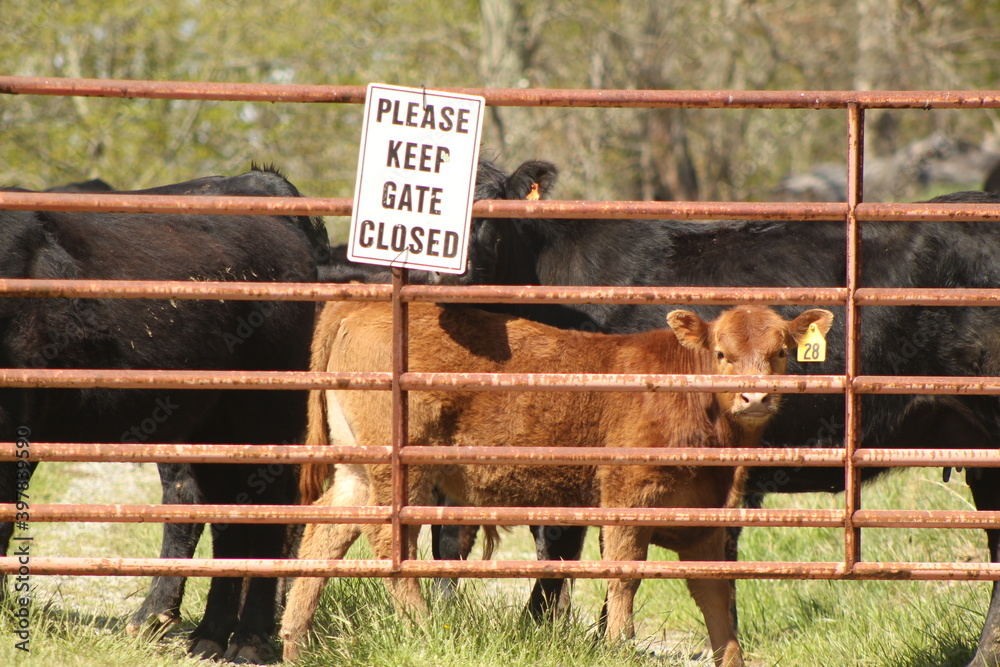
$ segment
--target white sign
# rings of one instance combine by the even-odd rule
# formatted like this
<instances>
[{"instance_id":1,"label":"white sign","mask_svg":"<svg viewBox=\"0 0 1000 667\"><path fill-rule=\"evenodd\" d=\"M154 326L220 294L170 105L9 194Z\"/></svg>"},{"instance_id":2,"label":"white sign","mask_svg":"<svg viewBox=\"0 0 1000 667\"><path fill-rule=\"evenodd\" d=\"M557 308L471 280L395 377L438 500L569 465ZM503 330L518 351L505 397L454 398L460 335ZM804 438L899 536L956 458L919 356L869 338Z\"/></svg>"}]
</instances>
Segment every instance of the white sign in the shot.
<instances>
[{"instance_id":1,"label":"white sign","mask_svg":"<svg viewBox=\"0 0 1000 667\"><path fill-rule=\"evenodd\" d=\"M482 97L369 83L367 95L347 258L358 262L462 274L466 268L467 249L485 101Z\"/></svg>"}]
</instances>

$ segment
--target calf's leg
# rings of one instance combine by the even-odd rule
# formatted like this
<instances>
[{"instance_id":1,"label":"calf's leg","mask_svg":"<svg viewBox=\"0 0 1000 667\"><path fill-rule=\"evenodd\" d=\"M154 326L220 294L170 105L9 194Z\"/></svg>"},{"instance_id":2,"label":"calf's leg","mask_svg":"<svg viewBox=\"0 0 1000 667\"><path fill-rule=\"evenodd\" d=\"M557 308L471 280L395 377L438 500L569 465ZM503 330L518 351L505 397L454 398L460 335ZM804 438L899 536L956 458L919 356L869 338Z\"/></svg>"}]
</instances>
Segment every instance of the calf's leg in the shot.
<instances>
[{"instance_id":1,"label":"calf's leg","mask_svg":"<svg viewBox=\"0 0 1000 667\"><path fill-rule=\"evenodd\" d=\"M290 662L298 659L313 621L320 597L328 579L320 577L298 577L293 581L281 623L281 636L284 642L283 651L283 661ZM361 534L361 526L356 524L308 524L304 531L298 552L298 559L341 559ZM346 506L361 506L368 503L369 495L367 476L361 465L336 465L334 482L313 505L325 507Z\"/></svg>"},{"instance_id":2,"label":"calf's leg","mask_svg":"<svg viewBox=\"0 0 1000 667\"><path fill-rule=\"evenodd\" d=\"M611 579L608 583L608 587L605 604L607 609L607 638L612 641L631 639L635 636L634 619L634 598L641 582L641 579ZM646 560L652 529L634 526L605 526L603 530L603 561L616 561L620 560L637 561Z\"/></svg>"},{"instance_id":3,"label":"calf's leg","mask_svg":"<svg viewBox=\"0 0 1000 667\"><path fill-rule=\"evenodd\" d=\"M716 579L694 579L686 581L690 593L702 612L707 626L715 662L718 667L743 667L745 663L736 635L731 610L732 590L731 581ZM681 561L722 561L725 555L725 529L718 529L709 537L689 548L677 551Z\"/></svg>"}]
</instances>

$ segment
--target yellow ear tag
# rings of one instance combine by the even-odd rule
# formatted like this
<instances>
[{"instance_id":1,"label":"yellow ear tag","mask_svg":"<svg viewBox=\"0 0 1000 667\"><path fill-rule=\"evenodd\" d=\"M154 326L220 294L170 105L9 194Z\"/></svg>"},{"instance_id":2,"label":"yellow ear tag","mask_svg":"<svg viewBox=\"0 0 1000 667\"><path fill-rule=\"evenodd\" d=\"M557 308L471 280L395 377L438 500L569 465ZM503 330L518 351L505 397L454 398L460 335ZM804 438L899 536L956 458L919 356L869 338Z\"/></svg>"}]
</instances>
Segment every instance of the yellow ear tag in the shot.
<instances>
[{"instance_id":1,"label":"yellow ear tag","mask_svg":"<svg viewBox=\"0 0 1000 667\"><path fill-rule=\"evenodd\" d=\"M806 333L801 340L797 349L797 360L800 362L823 362L826 358L826 342L824 336L815 323L809 325Z\"/></svg>"},{"instance_id":2,"label":"yellow ear tag","mask_svg":"<svg viewBox=\"0 0 1000 667\"><path fill-rule=\"evenodd\" d=\"M540 199L539 183L535 182L531 184L531 188L529 192L526 196L526 199L532 201Z\"/></svg>"}]
</instances>

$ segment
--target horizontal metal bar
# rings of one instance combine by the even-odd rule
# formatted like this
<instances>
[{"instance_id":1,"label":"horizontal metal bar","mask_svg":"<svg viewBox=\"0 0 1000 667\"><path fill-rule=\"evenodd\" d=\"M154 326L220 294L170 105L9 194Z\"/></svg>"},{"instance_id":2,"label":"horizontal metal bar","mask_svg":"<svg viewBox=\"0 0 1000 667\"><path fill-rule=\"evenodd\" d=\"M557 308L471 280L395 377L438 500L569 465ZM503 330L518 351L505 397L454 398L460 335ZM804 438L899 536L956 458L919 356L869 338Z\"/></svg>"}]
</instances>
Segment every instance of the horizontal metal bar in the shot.
<instances>
[{"instance_id":1,"label":"horizontal metal bar","mask_svg":"<svg viewBox=\"0 0 1000 667\"><path fill-rule=\"evenodd\" d=\"M348 577L442 577L483 578L536 578L569 577L581 578L706 579L729 578L735 579L910 580L1000 580L1000 563L862 562L849 569L839 562L788 562L618 561L613 564L596 561L403 561L395 572L390 561L382 560L171 559L32 557L26 567L15 557L2 557L0 561L0 573L17 574L23 566L33 575L120 576L193 576L276 577L297 576Z\"/></svg>"},{"instance_id":2,"label":"horizontal metal bar","mask_svg":"<svg viewBox=\"0 0 1000 667\"><path fill-rule=\"evenodd\" d=\"M688 508L569 508L451 507L407 506L400 510L400 522L409 525L490 525L511 526L530 525L587 526L610 525L678 526L843 527L847 516L843 510L799 509ZM111 523L252 523L389 524L392 509L387 506L351 506L347 507L267 505L32 504L28 511L31 523L68 522ZM904 510L859 510L853 516L853 525L864 528L969 529L992 529L1000 525L1000 511ZM14 521L20 510L13 504L0 504L0 521Z\"/></svg>"},{"instance_id":3,"label":"horizontal metal bar","mask_svg":"<svg viewBox=\"0 0 1000 667\"><path fill-rule=\"evenodd\" d=\"M294 283L199 281L107 280L29 279L0 278L0 297L37 297L153 299L169 299L173 300L204 299L279 301L389 301L392 288L384 284Z\"/></svg>"},{"instance_id":4,"label":"horizontal metal bar","mask_svg":"<svg viewBox=\"0 0 1000 667\"><path fill-rule=\"evenodd\" d=\"M993 395L1000 394L1000 377L928 376L867 376L859 375L854 379L853 388L855 392L865 394L925 394L948 395Z\"/></svg>"},{"instance_id":5,"label":"horizontal metal bar","mask_svg":"<svg viewBox=\"0 0 1000 667\"><path fill-rule=\"evenodd\" d=\"M757 202L620 201L550 200L481 200L473 203L472 216L486 218L625 219L636 221L668 219L697 220L735 219L754 220L762 218L807 221L844 219L847 209L844 203L780 202L771 203ZM20 210L101 212L220 215L289 215L350 217L353 211L353 200L345 198L239 196L124 193L68 193L0 191L0 209Z\"/></svg>"},{"instance_id":6,"label":"horizontal metal bar","mask_svg":"<svg viewBox=\"0 0 1000 667\"><path fill-rule=\"evenodd\" d=\"M51 368L35 369L9 368L0 370L0 387L90 388L99 387L121 389L149 388L170 389L266 389L289 390L328 389L390 389L391 374L387 372L357 373L320 373L301 371L149 370L119 369L67 369Z\"/></svg>"},{"instance_id":7,"label":"horizontal metal bar","mask_svg":"<svg viewBox=\"0 0 1000 667\"><path fill-rule=\"evenodd\" d=\"M898 528L943 529L957 528L974 529L996 529L1000 524L1000 512L996 511L927 510L872 510L858 510L853 517L855 526L870 528Z\"/></svg>"},{"instance_id":8,"label":"horizontal metal bar","mask_svg":"<svg viewBox=\"0 0 1000 667\"><path fill-rule=\"evenodd\" d=\"M497 525L508 526L531 525L620 525L669 526L709 525L838 527L844 525L844 510L787 510L687 508L556 508L463 507L406 506L400 510L400 522L409 525L447 524L452 525ZM31 523L67 522L114 523L257 523L387 524L391 521L391 506L334 507L273 505L146 505L124 504L32 504L28 511ZM15 504L0 504L0 521L13 521L19 511Z\"/></svg>"},{"instance_id":9,"label":"horizontal metal bar","mask_svg":"<svg viewBox=\"0 0 1000 667\"><path fill-rule=\"evenodd\" d=\"M594 220L621 219L638 221L671 219L680 220L757 220L762 219L804 221L844 220L847 214L847 204L837 202L766 202L644 201L536 200L481 200L474 205L472 214L476 217L507 218L588 219Z\"/></svg>"},{"instance_id":10,"label":"horizontal metal bar","mask_svg":"<svg viewBox=\"0 0 1000 667\"><path fill-rule=\"evenodd\" d=\"M489 303L606 303L639 304L730 304L734 302L772 304L844 305L847 300L847 290L843 288L796 288L680 287L573 286L444 286L410 285L401 289L401 300L411 302Z\"/></svg>"},{"instance_id":11,"label":"horizontal metal bar","mask_svg":"<svg viewBox=\"0 0 1000 667\"><path fill-rule=\"evenodd\" d=\"M848 291L843 288L767 288L591 286L411 285L403 288L401 298L408 302L494 303L611 303L634 304L729 304L737 302L771 304L845 305ZM36 297L158 299L207 299L285 301L388 301L392 292L389 284L292 283L199 281L21 279L0 278L0 297ZM860 305L917 305L996 306L1000 301L1000 294L996 289L930 288L863 288L856 291L856 302Z\"/></svg>"},{"instance_id":12,"label":"horizontal metal bar","mask_svg":"<svg viewBox=\"0 0 1000 667\"><path fill-rule=\"evenodd\" d=\"M15 521L17 513L28 512L30 523L69 522L108 523L253 523L276 524L299 523L375 524L389 524L391 508L379 506L323 507L311 505L193 505L87 504L31 504L28 510L18 510L15 504L0 504L0 521Z\"/></svg>"},{"instance_id":13,"label":"horizontal metal bar","mask_svg":"<svg viewBox=\"0 0 1000 667\"><path fill-rule=\"evenodd\" d=\"M407 525L587 526L610 525L667 526L745 526L824 528L843 527L846 516L844 510L777 509L645 508L641 509L587 508L436 507L406 506L400 512L400 521ZM31 523L72 522L101 523L264 523L389 524L391 519L391 507L321 507L313 505L132 505L120 504L86 505L34 504L28 511ZM854 514L854 525L862 528L991 529L1000 524L1000 512L949 510L860 510ZM13 504L0 504L0 521L13 521L20 510Z\"/></svg>"},{"instance_id":14,"label":"horizontal metal bar","mask_svg":"<svg viewBox=\"0 0 1000 667\"><path fill-rule=\"evenodd\" d=\"M27 448L19 447L13 442L0 442L0 462L17 460L18 452L27 449L29 461L67 462L94 461L143 463L164 462L187 463L259 463L296 464L335 461L349 463L388 463L390 446L344 446L203 444L99 443L60 443L30 442Z\"/></svg>"},{"instance_id":15,"label":"horizontal metal bar","mask_svg":"<svg viewBox=\"0 0 1000 667\"><path fill-rule=\"evenodd\" d=\"M1000 220L1000 204L944 203L918 203L859 203L856 208L857 219L863 221L957 221Z\"/></svg>"},{"instance_id":16,"label":"horizontal metal bar","mask_svg":"<svg viewBox=\"0 0 1000 667\"><path fill-rule=\"evenodd\" d=\"M440 88L440 90L484 96L488 105L501 106L662 108L775 108L798 109L843 109L855 103L861 108L914 108L919 109L1000 108L1000 96L994 91L848 91L647 90L496 88ZM40 77L2 76L0 80L0 94L17 94L128 98L317 103L363 103L365 98L365 87L291 84L261 84Z\"/></svg>"},{"instance_id":17,"label":"horizontal metal bar","mask_svg":"<svg viewBox=\"0 0 1000 667\"><path fill-rule=\"evenodd\" d=\"M414 391L449 389L546 391L563 388L570 391L740 391L751 389L791 393L840 393L845 390L842 376L773 376L634 374L478 373L405 373L402 377L402 389ZM144 388L177 389L269 389L292 390L321 389L390 389L391 374L387 372L228 371L183 370L85 369L0 369L0 387L87 388L101 387L121 389Z\"/></svg>"},{"instance_id":18,"label":"horizontal metal bar","mask_svg":"<svg viewBox=\"0 0 1000 667\"><path fill-rule=\"evenodd\" d=\"M403 287L402 294L403 301L474 303L512 303L526 300L539 303L724 303L743 302L830 305L843 305L848 297L844 288L745 288L585 286L512 286L478 285L458 286L420 285ZM0 279L0 297L144 298L163 299L207 299L293 301L347 300L352 301L389 301L392 288L387 284L291 283L114 280Z\"/></svg>"},{"instance_id":19,"label":"horizontal metal bar","mask_svg":"<svg viewBox=\"0 0 1000 667\"><path fill-rule=\"evenodd\" d=\"M804 448L675 448L623 447L545 447L407 446L400 454L402 463L413 465L441 464L452 463L577 465L584 464L679 465L728 466L743 465L822 467L835 467L844 465L845 454L843 449Z\"/></svg>"},{"instance_id":20,"label":"horizontal metal bar","mask_svg":"<svg viewBox=\"0 0 1000 667\"><path fill-rule=\"evenodd\" d=\"M550 391L556 389L567 391L659 391L700 392L704 391L729 392L752 390L787 393L843 393L845 385L843 376L816 375L774 376L638 374L538 373L422 373L408 372L401 375L401 384L404 389L412 391L452 389L475 390L491 390Z\"/></svg>"},{"instance_id":21,"label":"horizontal metal bar","mask_svg":"<svg viewBox=\"0 0 1000 667\"><path fill-rule=\"evenodd\" d=\"M410 465L455 464L520 464L543 465L618 464L651 465L706 465L710 466L745 465L810 467L838 467L844 464L844 450L836 448L676 448L651 450L643 447L459 447L410 445L401 451L401 462ZM31 461L70 462L85 461L128 462L239 463L281 463L285 464L331 462L362 463L388 463L390 446L233 445L224 444L55 443L31 442L28 448ZM866 467L1000 467L1000 450L990 449L933 448L891 449L858 448L854 459L855 465ZM0 442L0 461L14 461L21 449L13 442Z\"/></svg>"},{"instance_id":22,"label":"horizontal metal bar","mask_svg":"<svg viewBox=\"0 0 1000 667\"><path fill-rule=\"evenodd\" d=\"M594 220L623 219L641 224L646 220L781 220L802 221L843 220L847 213L847 204L835 202L745 202L570 200L481 200L474 203L472 213L474 217L499 218L590 219ZM0 191L0 209L19 210L221 215L289 215L350 217L353 210L353 200L345 198L143 194L139 193L67 193ZM957 222L1000 219L1000 205L963 203L887 203L883 204L860 204L857 209L859 218L865 221L907 221L928 220Z\"/></svg>"},{"instance_id":23,"label":"horizontal metal bar","mask_svg":"<svg viewBox=\"0 0 1000 667\"><path fill-rule=\"evenodd\" d=\"M124 193L63 193L8 191L0 191L0 209L19 210L108 212L135 213L221 215L259 215L350 216L354 200L343 198L243 196Z\"/></svg>"},{"instance_id":24,"label":"horizontal metal bar","mask_svg":"<svg viewBox=\"0 0 1000 667\"><path fill-rule=\"evenodd\" d=\"M865 306L879 305L898 306L994 306L1000 305L1000 290L993 288L978 289L966 288L862 288L855 291L855 300L858 305Z\"/></svg>"},{"instance_id":25,"label":"horizontal metal bar","mask_svg":"<svg viewBox=\"0 0 1000 667\"><path fill-rule=\"evenodd\" d=\"M855 465L867 467L1000 467L1000 450L995 449L929 448L896 448L892 449L876 448L858 448L853 458Z\"/></svg>"}]
</instances>

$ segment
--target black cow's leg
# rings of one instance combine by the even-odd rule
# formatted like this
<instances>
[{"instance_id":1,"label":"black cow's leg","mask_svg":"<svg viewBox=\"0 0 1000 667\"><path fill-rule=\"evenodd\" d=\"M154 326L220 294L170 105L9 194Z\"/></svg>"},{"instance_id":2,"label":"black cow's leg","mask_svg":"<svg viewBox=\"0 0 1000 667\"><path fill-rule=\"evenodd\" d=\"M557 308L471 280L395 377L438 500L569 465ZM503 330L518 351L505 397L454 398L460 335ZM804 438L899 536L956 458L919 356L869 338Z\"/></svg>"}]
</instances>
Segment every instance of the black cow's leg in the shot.
<instances>
[{"instance_id":1,"label":"black cow's leg","mask_svg":"<svg viewBox=\"0 0 1000 667\"><path fill-rule=\"evenodd\" d=\"M275 630L275 601L277 582L274 577L256 577L249 580L241 609L242 579L233 577L213 577L203 619L191 635L190 653L201 657L220 658L247 663L266 663L276 656L270 642ZM191 466L198 486L209 504L293 504L296 483L294 467L274 464L231 465L198 464ZM234 524L212 525L213 554L216 559L278 559L284 556L287 527L280 524Z\"/></svg>"},{"instance_id":2,"label":"black cow's leg","mask_svg":"<svg viewBox=\"0 0 1000 667\"><path fill-rule=\"evenodd\" d=\"M129 621L128 630L131 634L147 633L151 637L159 637L180 620L180 609L186 581L185 577L172 576L162 577L153 577L149 591L143 603ZM158 468L161 483L163 504L197 504L202 501L188 464L159 463ZM163 537L160 558L192 558L205 524L164 523L163 528Z\"/></svg>"},{"instance_id":3,"label":"black cow's leg","mask_svg":"<svg viewBox=\"0 0 1000 667\"><path fill-rule=\"evenodd\" d=\"M222 659L228 647L229 638L237 626L242 584L243 579L234 577L212 577L207 599L205 613L201 622L191 634L189 648L190 654L203 659ZM218 558L233 558L246 555L243 553L232 553L227 540L220 537L234 528L239 532L239 524L212 524L211 529L213 544L213 557Z\"/></svg>"},{"instance_id":4,"label":"black cow's leg","mask_svg":"<svg viewBox=\"0 0 1000 667\"><path fill-rule=\"evenodd\" d=\"M531 530L535 538L537 558L541 560L580 560L587 526L570 526L556 527L532 526ZM564 578L536 580L529 599L527 610L534 618L539 620L547 616L553 616L562 609L568 608L570 586L568 580Z\"/></svg>"},{"instance_id":5,"label":"black cow's leg","mask_svg":"<svg viewBox=\"0 0 1000 667\"><path fill-rule=\"evenodd\" d=\"M995 667L1000 664L1000 582L994 582L992 590L990 606L988 610L975 656L968 667ZM1000 511L1000 470L993 468L988 469L968 469L966 475L978 510L991 511ZM1000 562L1000 530L986 530L991 563Z\"/></svg>"},{"instance_id":6,"label":"black cow's leg","mask_svg":"<svg viewBox=\"0 0 1000 667\"><path fill-rule=\"evenodd\" d=\"M478 526L440 525L431 525L432 555L435 560L463 560L467 559L478 533ZM434 579L434 587L437 594L442 600L447 600L453 597L458 585L459 579L439 577ZM433 499L434 503L441 506L458 506L454 502L435 489Z\"/></svg>"}]
</instances>

